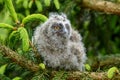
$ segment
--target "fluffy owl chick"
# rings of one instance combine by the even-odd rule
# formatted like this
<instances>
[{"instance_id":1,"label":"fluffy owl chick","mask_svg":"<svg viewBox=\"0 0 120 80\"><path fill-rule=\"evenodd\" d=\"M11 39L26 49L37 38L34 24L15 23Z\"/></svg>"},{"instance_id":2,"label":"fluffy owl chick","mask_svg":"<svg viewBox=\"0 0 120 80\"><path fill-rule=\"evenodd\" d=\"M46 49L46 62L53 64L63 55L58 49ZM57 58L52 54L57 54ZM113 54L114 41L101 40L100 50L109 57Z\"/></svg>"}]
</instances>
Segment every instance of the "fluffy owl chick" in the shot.
<instances>
[{"instance_id":1,"label":"fluffy owl chick","mask_svg":"<svg viewBox=\"0 0 120 80\"><path fill-rule=\"evenodd\" d=\"M86 55L84 46L81 40L82 40L82 38L78 32L71 28L71 26L70 22L66 17L66 15L62 13L62 14L58 15L60 14L53 13L55 14L51 14L49 18L46 22L39 26L38 26L34 32L33 39L33 44L35 45L44 61L44 65L45 63L48 67L57 68L61 68L67 70L78 70L82 71L84 67L84 63L86 59Z\"/></svg>"}]
</instances>

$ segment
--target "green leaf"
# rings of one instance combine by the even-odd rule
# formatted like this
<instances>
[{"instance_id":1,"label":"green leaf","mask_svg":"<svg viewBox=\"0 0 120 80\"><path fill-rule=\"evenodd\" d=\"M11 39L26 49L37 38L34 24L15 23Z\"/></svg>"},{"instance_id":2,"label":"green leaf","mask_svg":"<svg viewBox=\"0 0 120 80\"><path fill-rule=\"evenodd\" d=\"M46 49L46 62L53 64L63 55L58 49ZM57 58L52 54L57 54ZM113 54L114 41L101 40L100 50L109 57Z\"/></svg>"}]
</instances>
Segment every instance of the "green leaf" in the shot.
<instances>
[{"instance_id":1,"label":"green leaf","mask_svg":"<svg viewBox=\"0 0 120 80\"><path fill-rule=\"evenodd\" d=\"M50 4L51 0L44 0L44 2L46 6L50 6Z\"/></svg>"},{"instance_id":2,"label":"green leaf","mask_svg":"<svg viewBox=\"0 0 120 80\"><path fill-rule=\"evenodd\" d=\"M41 63L40 62L39 67L44 70L45 68L45 64Z\"/></svg>"},{"instance_id":3,"label":"green leaf","mask_svg":"<svg viewBox=\"0 0 120 80\"><path fill-rule=\"evenodd\" d=\"M18 32L16 31L12 31L9 37L9 40L11 40L11 38Z\"/></svg>"},{"instance_id":4,"label":"green leaf","mask_svg":"<svg viewBox=\"0 0 120 80\"><path fill-rule=\"evenodd\" d=\"M111 78L115 75L115 73L119 72L118 71L117 67L113 67L109 69L107 73L108 78L112 79Z\"/></svg>"},{"instance_id":5,"label":"green leaf","mask_svg":"<svg viewBox=\"0 0 120 80\"><path fill-rule=\"evenodd\" d=\"M21 80L23 78L19 77L16 77L11 80Z\"/></svg>"},{"instance_id":6,"label":"green leaf","mask_svg":"<svg viewBox=\"0 0 120 80\"><path fill-rule=\"evenodd\" d=\"M23 2L23 6L26 10L28 7L28 0L24 0Z\"/></svg>"},{"instance_id":7,"label":"green leaf","mask_svg":"<svg viewBox=\"0 0 120 80\"><path fill-rule=\"evenodd\" d=\"M91 70L91 68L89 64L85 64L85 69L89 71Z\"/></svg>"},{"instance_id":8,"label":"green leaf","mask_svg":"<svg viewBox=\"0 0 120 80\"><path fill-rule=\"evenodd\" d=\"M67 80L68 74L67 72L63 71L58 71L52 79L53 80Z\"/></svg>"},{"instance_id":9,"label":"green leaf","mask_svg":"<svg viewBox=\"0 0 120 80\"><path fill-rule=\"evenodd\" d=\"M14 29L14 27L8 24L2 23L0 23L0 28L10 29Z\"/></svg>"},{"instance_id":10,"label":"green leaf","mask_svg":"<svg viewBox=\"0 0 120 80\"><path fill-rule=\"evenodd\" d=\"M36 0L35 1L35 3L39 12L42 12L42 5L40 1Z\"/></svg>"},{"instance_id":11,"label":"green leaf","mask_svg":"<svg viewBox=\"0 0 120 80\"><path fill-rule=\"evenodd\" d=\"M49 76L47 72L45 71L40 70L40 71L35 74L32 78L32 79L29 80L51 80L48 76ZM48 78L49 78L50 79L48 79Z\"/></svg>"},{"instance_id":12,"label":"green leaf","mask_svg":"<svg viewBox=\"0 0 120 80\"><path fill-rule=\"evenodd\" d=\"M110 25L111 29L114 29L116 26L118 19L119 18L115 15L110 17L111 18L112 18L110 22Z\"/></svg>"},{"instance_id":13,"label":"green leaf","mask_svg":"<svg viewBox=\"0 0 120 80\"><path fill-rule=\"evenodd\" d=\"M5 75L0 74L0 80L12 80L10 78Z\"/></svg>"},{"instance_id":14,"label":"green leaf","mask_svg":"<svg viewBox=\"0 0 120 80\"><path fill-rule=\"evenodd\" d=\"M31 8L33 3L33 0L30 0L29 4L28 5L29 8Z\"/></svg>"},{"instance_id":15,"label":"green leaf","mask_svg":"<svg viewBox=\"0 0 120 80\"><path fill-rule=\"evenodd\" d=\"M23 0L16 0L16 4L19 4L23 2Z\"/></svg>"},{"instance_id":16,"label":"green leaf","mask_svg":"<svg viewBox=\"0 0 120 80\"><path fill-rule=\"evenodd\" d=\"M54 0L54 2L56 9L60 9L60 5L59 0Z\"/></svg>"},{"instance_id":17,"label":"green leaf","mask_svg":"<svg viewBox=\"0 0 120 80\"><path fill-rule=\"evenodd\" d=\"M44 22L45 21L47 20L47 17L41 14L31 14L33 15L29 15L22 20L22 24L27 24L25 23L31 22L35 20L39 20Z\"/></svg>"},{"instance_id":18,"label":"green leaf","mask_svg":"<svg viewBox=\"0 0 120 80\"><path fill-rule=\"evenodd\" d=\"M18 30L19 34L20 32L20 37L22 40L22 45L23 51L28 51L29 47L29 39L27 30L23 27L19 27Z\"/></svg>"},{"instance_id":19,"label":"green leaf","mask_svg":"<svg viewBox=\"0 0 120 80\"><path fill-rule=\"evenodd\" d=\"M7 41L8 35L9 37L9 32L11 32L11 30L3 29L5 28L0 28L0 43L5 45Z\"/></svg>"},{"instance_id":20,"label":"green leaf","mask_svg":"<svg viewBox=\"0 0 120 80\"><path fill-rule=\"evenodd\" d=\"M13 6L12 1L13 0L4 0L7 6L12 17L15 22L18 23L17 15Z\"/></svg>"},{"instance_id":21,"label":"green leaf","mask_svg":"<svg viewBox=\"0 0 120 80\"><path fill-rule=\"evenodd\" d=\"M9 40L8 43L10 47L11 48L15 47L15 46L19 39L19 35L17 31L12 31L9 36Z\"/></svg>"},{"instance_id":22,"label":"green leaf","mask_svg":"<svg viewBox=\"0 0 120 80\"><path fill-rule=\"evenodd\" d=\"M84 27L85 30L86 28L86 31L90 23L90 21L86 20L83 25Z\"/></svg>"},{"instance_id":23,"label":"green leaf","mask_svg":"<svg viewBox=\"0 0 120 80\"><path fill-rule=\"evenodd\" d=\"M26 9L25 12L26 15L30 15L30 13L29 9Z\"/></svg>"},{"instance_id":24,"label":"green leaf","mask_svg":"<svg viewBox=\"0 0 120 80\"><path fill-rule=\"evenodd\" d=\"M7 64L3 65L0 67L0 74L4 74L5 70L6 70Z\"/></svg>"}]
</instances>

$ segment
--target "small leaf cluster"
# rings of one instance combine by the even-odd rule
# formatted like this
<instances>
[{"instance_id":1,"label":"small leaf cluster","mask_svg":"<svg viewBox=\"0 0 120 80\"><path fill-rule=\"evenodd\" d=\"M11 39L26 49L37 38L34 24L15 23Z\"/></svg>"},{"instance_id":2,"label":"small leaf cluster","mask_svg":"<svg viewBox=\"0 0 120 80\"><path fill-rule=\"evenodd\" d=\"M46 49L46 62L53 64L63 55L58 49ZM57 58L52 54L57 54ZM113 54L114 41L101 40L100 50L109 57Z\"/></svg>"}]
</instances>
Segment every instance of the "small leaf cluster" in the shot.
<instances>
[{"instance_id":1,"label":"small leaf cluster","mask_svg":"<svg viewBox=\"0 0 120 80\"><path fill-rule=\"evenodd\" d=\"M119 75L119 71L117 67L113 67L109 69L107 73L107 77L110 79L112 79L116 74L117 76L117 72Z\"/></svg>"},{"instance_id":2,"label":"small leaf cluster","mask_svg":"<svg viewBox=\"0 0 120 80\"><path fill-rule=\"evenodd\" d=\"M29 49L29 45L30 47L29 42L29 38L28 33L25 27L25 23L26 24L34 20L36 20L43 21L43 22L47 20L47 17L41 14L36 14L30 15L26 17L22 20L22 23L20 23L17 17L17 15L12 4L11 0L6 0L5 3L6 3L10 13L11 13L11 15L16 24L16 26L15 27L11 25L4 23L0 23L0 28L3 28L9 30L10 34L9 32L10 35L7 36L9 37L8 40L9 38L8 42L10 43L8 43L11 48L11 46L14 47L12 46L17 45L17 41L20 41L20 39L22 43L22 47L23 51L28 51ZM15 45L10 45L13 44Z\"/></svg>"},{"instance_id":3,"label":"small leaf cluster","mask_svg":"<svg viewBox=\"0 0 120 80\"><path fill-rule=\"evenodd\" d=\"M26 15L30 14L30 9L33 9L31 8L36 7L36 8L38 12L42 12L45 10L43 9L47 9L47 8L53 6L50 4L54 4L55 7L58 11L60 8L60 4L59 0L16 0L16 4L18 5L22 5L25 10L26 14ZM46 8L45 8L45 7L46 7Z\"/></svg>"},{"instance_id":4,"label":"small leaf cluster","mask_svg":"<svg viewBox=\"0 0 120 80\"><path fill-rule=\"evenodd\" d=\"M2 34L0 35L5 35L7 36L6 40L6 44L2 43L7 46L8 46L12 49L18 51L18 53L23 54L23 52L26 53L31 50L30 45L30 41L28 32L26 28L26 25L30 23L30 22L34 22L36 20L40 22L40 21L43 22L47 20L47 17L45 15L41 14L35 14L29 15L23 18L21 22L20 21L18 17L16 12L12 3L12 0L6 0L4 1L7 6L7 8L9 12L14 23L15 24L1 23L0 24L0 29L4 29L8 31L8 34ZM20 80L23 78L15 76L13 78L13 76L10 78L5 76L6 75L10 75L13 72L13 74L17 72L16 71L20 70L22 69L14 64L13 66L10 66L10 63L8 66L9 68L9 70L14 67L18 70L12 71L10 71L11 73L9 74L10 73L6 73L5 72L6 68L7 65L5 64L6 65L2 65L0 68L0 74L1 74L0 78L4 79L4 80L8 79L9 80L9 79L16 80ZM20 76L25 77L23 76L27 75L31 73L28 71L24 71L21 73L24 73ZM32 56L33 61L35 61L35 60ZM27 54L27 55L31 54L31 52ZM45 68L45 66L43 65L41 66ZM1 39L0 42L1 44ZM4 76L4 72L5 74ZM18 72L17 74L19 74ZM1 57L2 59L2 56Z\"/></svg>"},{"instance_id":5,"label":"small leaf cluster","mask_svg":"<svg viewBox=\"0 0 120 80\"><path fill-rule=\"evenodd\" d=\"M68 73L64 71L60 71L56 73L55 76L51 79L54 80L66 80L68 76Z\"/></svg>"},{"instance_id":6,"label":"small leaf cluster","mask_svg":"<svg viewBox=\"0 0 120 80\"><path fill-rule=\"evenodd\" d=\"M5 65L0 66L0 79L3 80L3 79L5 80L12 80L10 78L4 76L6 70L7 64L3 64ZM16 77L12 79L13 80L21 80L23 78L19 77Z\"/></svg>"}]
</instances>

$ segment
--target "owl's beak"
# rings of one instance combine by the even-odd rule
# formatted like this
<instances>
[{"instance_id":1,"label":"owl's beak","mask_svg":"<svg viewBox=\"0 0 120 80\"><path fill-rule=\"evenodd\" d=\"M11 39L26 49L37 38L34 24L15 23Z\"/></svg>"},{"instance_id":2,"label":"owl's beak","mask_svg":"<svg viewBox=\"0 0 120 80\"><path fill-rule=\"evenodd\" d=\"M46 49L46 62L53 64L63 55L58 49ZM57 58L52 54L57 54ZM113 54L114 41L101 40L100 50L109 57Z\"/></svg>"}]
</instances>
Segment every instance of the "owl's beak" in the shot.
<instances>
[{"instance_id":1,"label":"owl's beak","mask_svg":"<svg viewBox=\"0 0 120 80\"><path fill-rule=\"evenodd\" d=\"M64 35L65 34L68 32L66 28L63 30Z\"/></svg>"},{"instance_id":2,"label":"owl's beak","mask_svg":"<svg viewBox=\"0 0 120 80\"><path fill-rule=\"evenodd\" d=\"M57 33L60 35L65 35L67 32L67 30L62 30Z\"/></svg>"},{"instance_id":3,"label":"owl's beak","mask_svg":"<svg viewBox=\"0 0 120 80\"><path fill-rule=\"evenodd\" d=\"M65 40L67 38L67 34L66 33L68 32L63 31L62 32L58 32L57 35L63 37Z\"/></svg>"}]
</instances>

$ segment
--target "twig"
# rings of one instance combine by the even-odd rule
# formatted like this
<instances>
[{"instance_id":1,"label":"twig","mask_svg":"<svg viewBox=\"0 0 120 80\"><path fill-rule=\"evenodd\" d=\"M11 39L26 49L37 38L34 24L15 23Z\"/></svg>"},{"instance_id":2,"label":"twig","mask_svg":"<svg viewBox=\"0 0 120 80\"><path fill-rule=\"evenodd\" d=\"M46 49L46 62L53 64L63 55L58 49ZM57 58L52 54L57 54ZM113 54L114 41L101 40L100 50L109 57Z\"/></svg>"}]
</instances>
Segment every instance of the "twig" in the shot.
<instances>
[{"instance_id":1,"label":"twig","mask_svg":"<svg viewBox=\"0 0 120 80\"><path fill-rule=\"evenodd\" d=\"M39 70L39 66L32 62L33 61L28 60L22 56L17 53L13 51L9 48L3 45L0 45L0 52L4 55L8 57L13 61L19 65L34 72L38 71Z\"/></svg>"},{"instance_id":2,"label":"twig","mask_svg":"<svg viewBox=\"0 0 120 80\"><path fill-rule=\"evenodd\" d=\"M97 11L102 11L106 13L108 13L120 15L120 4L114 3L108 1L98 0L83 0L83 6L88 8L93 9Z\"/></svg>"}]
</instances>

